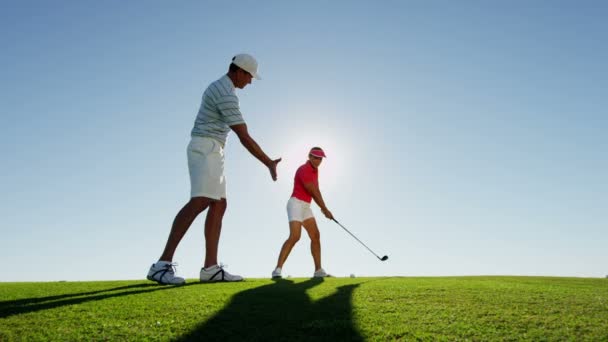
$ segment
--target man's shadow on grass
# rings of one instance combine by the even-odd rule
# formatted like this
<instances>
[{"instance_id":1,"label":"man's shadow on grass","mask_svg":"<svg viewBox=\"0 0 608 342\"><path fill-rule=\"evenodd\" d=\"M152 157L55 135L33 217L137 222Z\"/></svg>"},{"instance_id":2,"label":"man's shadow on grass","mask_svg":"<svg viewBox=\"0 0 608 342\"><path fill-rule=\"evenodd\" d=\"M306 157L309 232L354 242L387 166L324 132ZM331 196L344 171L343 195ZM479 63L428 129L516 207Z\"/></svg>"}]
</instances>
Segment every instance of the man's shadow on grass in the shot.
<instances>
[{"instance_id":1,"label":"man's shadow on grass","mask_svg":"<svg viewBox=\"0 0 608 342\"><path fill-rule=\"evenodd\" d=\"M192 331L179 338L178 341L225 341L236 340L240 341L313 340L340 340L359 341L363 340L356 328L352 316L352 294L358 284L338 287L335 293L316 301L312 301L305 291L323 282L323 278L313 278L304 282L296 283L290 280L280 279L271 284L243 291L234 295L229 303L218 313L201 324Z\"/></svg>"},{"instance_id":2,"label":"man's shadow on grass","mask_svg":"<svg viewBox=\"0 0 608 342\"><path fill-rule=\"evenodd\" d=\"M161 290L175 288L175 286L160 286L154 283L144 283L115 287L93 291L83 292L78 292L51 296L27 298L4 301L0 302L0 318L4 318L15 315L44 310L70 305L80 304L82 303L116 297L146 293ZM192 284L181 285L183 286L194 285Z\"/></svg>"}]
</instances>

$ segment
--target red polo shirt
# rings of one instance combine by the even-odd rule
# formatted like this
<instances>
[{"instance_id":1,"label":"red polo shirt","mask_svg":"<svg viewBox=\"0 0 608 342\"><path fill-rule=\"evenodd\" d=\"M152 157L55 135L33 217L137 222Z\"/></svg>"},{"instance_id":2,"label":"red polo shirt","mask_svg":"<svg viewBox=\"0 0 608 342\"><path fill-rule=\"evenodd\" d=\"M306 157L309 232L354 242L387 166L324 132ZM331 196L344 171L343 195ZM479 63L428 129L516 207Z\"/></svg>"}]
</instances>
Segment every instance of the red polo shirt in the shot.
<instances>
[{"instance_id":1,"label":"red polo shirt","mask_svg":"<svg viewBox=\"0 0 608 342\"><path fill-rule=\"evenodd\" d=\"M310 203L313 197L305 190L304 184L312 182L318 186L318 170L313 167L309 161L299 167L295 174L294 181L294 188L291 197L295 197L303 201Z\"/></svg>"}]
</instances>

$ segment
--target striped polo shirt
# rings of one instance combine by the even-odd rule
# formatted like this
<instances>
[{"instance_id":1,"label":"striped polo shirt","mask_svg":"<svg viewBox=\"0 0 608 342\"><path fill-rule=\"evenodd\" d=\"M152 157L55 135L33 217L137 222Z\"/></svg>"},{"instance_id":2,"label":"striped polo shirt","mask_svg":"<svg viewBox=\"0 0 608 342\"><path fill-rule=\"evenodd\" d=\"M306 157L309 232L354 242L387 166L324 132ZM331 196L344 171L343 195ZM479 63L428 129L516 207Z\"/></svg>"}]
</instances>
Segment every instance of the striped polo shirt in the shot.
<instances>
[{"instance_id":1,"label":"striped polo shirt","mask_svg":"<svg viewBox=\"0 0 608 342\"><path fill-rule=\"evenodd\" d=\"M230 126L245 123L240 111L238 98L235 92L235 88L230 78L225 75L209 85L203 94L200 108L191 132L191 136L209 137L217 140L225 145L227 136L230 131Z\"/></svg>"}]
</instances>

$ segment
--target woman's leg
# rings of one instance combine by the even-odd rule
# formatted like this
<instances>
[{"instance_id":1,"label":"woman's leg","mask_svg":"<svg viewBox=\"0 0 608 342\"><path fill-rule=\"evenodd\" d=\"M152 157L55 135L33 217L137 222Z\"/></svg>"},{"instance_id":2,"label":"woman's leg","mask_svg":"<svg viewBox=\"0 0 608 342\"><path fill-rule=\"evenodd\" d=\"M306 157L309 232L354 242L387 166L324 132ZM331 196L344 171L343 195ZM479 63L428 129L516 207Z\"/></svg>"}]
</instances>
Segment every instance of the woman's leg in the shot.
<instances>
[{"instance_id":1,"label":"woman's leg","mask_svg":"<svg viewBox=\"0 0 608 342\"><path fill-rule=\"evenodd\" d=\"M314 217L306 220L302 223L308 234L311 240L311 252L315 266L315 271L321 269L321 253L320 238L320 234Z\"/></svg>"},{"instance_id":2,"label":"woman's leg","mask_svg":"<svg viewBox=\"0 0 608 342\"><path fill-rule=\"evenodd\" d=\"M282 268L294 245L299 241L301 234L301 230L302 222L296 221L289 222L290 234L288 238L284 243L282 247L278 258L277 267Z\"/></svg>"}]
</instances>

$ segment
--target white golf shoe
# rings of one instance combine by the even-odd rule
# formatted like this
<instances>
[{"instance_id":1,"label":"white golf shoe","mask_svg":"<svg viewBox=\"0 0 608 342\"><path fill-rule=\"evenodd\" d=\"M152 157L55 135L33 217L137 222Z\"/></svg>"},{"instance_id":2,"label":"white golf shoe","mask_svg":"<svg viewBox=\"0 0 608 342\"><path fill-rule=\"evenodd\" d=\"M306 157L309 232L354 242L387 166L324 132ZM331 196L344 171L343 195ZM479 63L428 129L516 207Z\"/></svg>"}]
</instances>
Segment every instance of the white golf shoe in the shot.
<instances>
[{"instance_id":1,"label":"white golf shoe","mask_svg":"<svg viewBox=\"0 0 608 342\"><path fill-rule=\"evenodd\" d=\"M175 276L175 268L177 265L177 263L168 262L164 261L159 261L150 267L147 277L148 280L155 281L163 285L180 285L185 283L185 279L180 277Z\"/></svg>"},{"instance_id":2,"label":"white golf shoe","mask_svg":"<svg viewBox=\"0 0 608 342\"><path fill-rule=\"evenodd\" d=\"M272 277L273 279L282 278L282 269L279 267L277 267L272 273Z\"/></svg>"},{"instance_id":3,"label":"white golf shoe","mask_svg":"<svg viewBox=\"0 0 608 342\"><path fill-rule=\"evenodd\" d=\"M313 277L318 278L328 277L332 277L333 276L329 274L322 268L319 269L314 272L314 273Z\"/></svg>"},{"instance_id":4,"label":"white golf shoe","mask_svg":"<svg viewBox=\"0 0 608 342\"><path fill-rule=\"evenodd\" d=\"M244 278L238 275L233 275L224 270L225 265L215 265L208 268L201 268L200 275L200 282L233 282L242 281Z\"/></svg>"}]
</instances>

